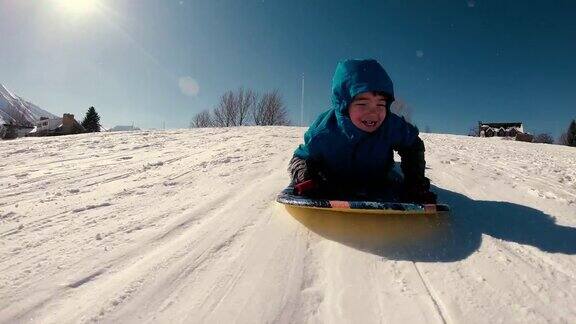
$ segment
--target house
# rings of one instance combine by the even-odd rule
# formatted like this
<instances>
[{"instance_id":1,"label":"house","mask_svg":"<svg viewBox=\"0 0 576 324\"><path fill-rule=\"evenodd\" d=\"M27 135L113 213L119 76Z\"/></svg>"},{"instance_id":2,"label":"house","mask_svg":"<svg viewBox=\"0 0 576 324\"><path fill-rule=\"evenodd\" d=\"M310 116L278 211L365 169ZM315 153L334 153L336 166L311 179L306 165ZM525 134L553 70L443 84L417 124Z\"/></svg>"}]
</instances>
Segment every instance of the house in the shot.
<instances>
[{"instance_id":1,"label":"house","mask_svg":"<svg viewBox=\"0 0 576 324\"><path fill-rule=\"evenodd\" d=\"M478 129L480 137L495 137L493 136L502 137L515 137L519 133L524 133L523 125L521 122L501 123L484 123L479 121Z\"/></svg>"},{"instance_id":2,"label":"house","mask_svg":"<svg viewBox=\"0 0 576 324\"><path fill-rule=\"evenodd\" d=\"M62 118L58 118L50 119L44 117L39 120L34 128L27 136L53 136L64 135L77 134L86 132L83 126L76 121L73 114L65 113Z\"/></svg>"},{"instance_id":3,"label":"house","mask_svg":"<svg viewBox=\"0 0 576 324\"><path fill-rule=\"evenodd\" d=\"M29 134L29 136L45 136L50 134L51 133L55 132L56 129L61 125L62 125L62 118L53 118L41 117L39 121L37 121L35 127Z\"/></svg>"},{"instance_id":4,"label":"house","mask_svg":"<svg viewBox=\"0 0 576 324\"><path fill-rule=\"evenodd\" d=\"M534 136L530 134L522 133L518 133L515 138L516 141L531 142L533 142L534 138Z\"/></svg>"},{"instance_id":5,"label":"house","mask_svg":"<svg viewBox=\"0 0 576 324\"><path fill-rule=\"evenodd\" d=\"M74 119L74 115L65 113L62 120L62 125L56 129L57 135L64 135L84 133L86 132L86 129Z\"/></svg>"},{"instance_id":6,"label":"house","mask_svg":"<svg viewBox=\"0 0 576 324\"><path fill-rule=\"evenodd\" d=\"M517 141L532 142L533 140L533 135L524 132L523 125L521 122L503 123L487 123L479 122L478 128L480 137L502 137L513 138Z\"/></svg>"}]
</instances>

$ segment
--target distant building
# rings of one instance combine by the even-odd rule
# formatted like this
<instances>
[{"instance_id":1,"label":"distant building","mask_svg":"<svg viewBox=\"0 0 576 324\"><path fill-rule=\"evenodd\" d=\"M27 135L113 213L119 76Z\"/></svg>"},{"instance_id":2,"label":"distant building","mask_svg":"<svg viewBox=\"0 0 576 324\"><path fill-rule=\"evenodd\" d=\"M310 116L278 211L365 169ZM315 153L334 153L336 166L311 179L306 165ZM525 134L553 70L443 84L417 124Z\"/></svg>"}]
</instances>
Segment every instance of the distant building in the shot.
<instances>
[{"instance_id":1,"label":"distant building","mask_svg":"<svg viewBox=\"0 0 576 324\"><path fill-rule=\"evenodd\" d=\"M531 142L533 141L533 135L524 132L523 124L521 122L501 123L487 123L479 122L478 129L480 137L504 137L513 138L518 141Z\"/></svg>"},{"instance_id":2,"label":"distant building","mask_svg":"<svg viewBox=\"0 0 576 324\"><path fill-rule=\"evenodd\" d=\"M515 137L519 133L524 133L523 125L521 122L503 123L487 123L479 122L478 131L480 137L495 137L493 136L502 137Z\"/></svg>"},{"instance_id":3,"label":"distant building","mask_svg":"<svg viewBox=\"0 0 576 324\"><path fill-rule=\"evenodd\" d=\"M62 118L51 118L41 117L39 121L37 121L35 127L29 134L29 136L45 136L55 132L56 129L62 125Z\"/></svg>"},{"instance_id":4,"label":"distant building","mask_svg":"<svg viewBox=\"0 0 576 324\"><path fill-rule=\"evenodd\" d=\"M534 136L530 134L522 133L518 133L515 138L517 142L518 141L529 142L533 142L534 140Z\"/></svg>"},{"instance_id":5,"label":"distant building","mask_svg":"<svg viewBox=\"0 0 576 324\"><path fill-rule=\"evenodd\" d=\"M65 113L62 118L53 118L55 119L42 118L37 122L35 128L26 136L51 136L66 135L77 134L86 132L83 126L76 121L73 114Z\"/></svg>"},{"instance_id":6,"label":"distant building","mask_svg":"<svg viewBox=\"0 0 576 324\"><path fill-rule=\"evenodd\" d=\"M74 115L72 114L66 114L66 112L63 116L62 123L61 127L57 128L55 132L60 133L57 135L62 135L77 134L86 132L86 129L74 119Z\"/></svg>"},{"instance_id":7,"label":"distant building","mask_svg":"<svg viewBox=\"0 0 576 324\"><path fill-rule=\"evenodd\" d=\"M107 130L110 132L127 131L137 131L141 130L137 127L131 126L125 126L119 125Z\"/></svg>"}]
</instances>

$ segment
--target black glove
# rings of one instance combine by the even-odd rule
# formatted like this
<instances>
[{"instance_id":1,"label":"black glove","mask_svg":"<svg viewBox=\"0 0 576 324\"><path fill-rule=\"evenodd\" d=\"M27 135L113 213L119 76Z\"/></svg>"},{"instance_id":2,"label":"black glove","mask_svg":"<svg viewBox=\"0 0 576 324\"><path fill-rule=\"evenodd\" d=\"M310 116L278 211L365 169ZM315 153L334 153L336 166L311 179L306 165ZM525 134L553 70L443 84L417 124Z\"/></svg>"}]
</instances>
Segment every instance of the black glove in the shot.
<instances>
[{"instance_id":1,"label":"black glove","mask_svg":"<svg viewBox=\"0 0 576 324\"><path fill-rule=\"evenodd\" d=\"M414 183L405 183L405 187L402 196L402 201L407 202L421 204L437 204L437 195L429 190L430 188L430 183L429 179L425 178L422 182Z\"/></svg>"},{"instance_id":2,"label":"black glove","mask_svg":"<svg viewBox=\"0 0 576 324\"><path fill-rule=\"evenodd\" d=\"M318 164L310 160L305 160L295 156L290 161L288 170L292 177L292 185L294 188L294 194L311 197L322 196L326 187L327 180L325 175L322 171Z\"/></svg>"}]
</instances>

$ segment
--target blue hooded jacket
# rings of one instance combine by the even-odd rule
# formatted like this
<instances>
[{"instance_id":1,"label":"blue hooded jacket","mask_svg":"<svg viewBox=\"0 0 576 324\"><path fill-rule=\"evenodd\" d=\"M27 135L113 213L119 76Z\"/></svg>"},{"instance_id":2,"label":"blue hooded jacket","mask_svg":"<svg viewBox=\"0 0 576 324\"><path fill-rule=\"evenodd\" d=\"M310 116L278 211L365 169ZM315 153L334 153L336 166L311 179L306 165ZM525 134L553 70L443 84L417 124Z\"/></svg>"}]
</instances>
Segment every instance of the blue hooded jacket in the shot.
<instances>
[{"instance_id":1,"label":"blue hooded jacket","mask_svg":"<svg viewBox=\"0 0 576 324\"><path fill-rule=\"evenodd\" d=\"M348 184L364 186L373 184L378 185L386 181L388 174L393 166L393 150L401 151L413 145L418 137L418 129L400 117L390 112L390 105L394 98L393 84L387 73L376 60L347 60L338 64L332 82L331 108L320 115L309 128L304 136L304 143L297 148L294 155L302 159L309 160L319 166L329 179ZM354 97L361 93L375 91L384 92L392 98L387 104L387 114L382 124L376 131L369 133L358 128L352 123L347 110Z\"/></svg>"}]
</instances>

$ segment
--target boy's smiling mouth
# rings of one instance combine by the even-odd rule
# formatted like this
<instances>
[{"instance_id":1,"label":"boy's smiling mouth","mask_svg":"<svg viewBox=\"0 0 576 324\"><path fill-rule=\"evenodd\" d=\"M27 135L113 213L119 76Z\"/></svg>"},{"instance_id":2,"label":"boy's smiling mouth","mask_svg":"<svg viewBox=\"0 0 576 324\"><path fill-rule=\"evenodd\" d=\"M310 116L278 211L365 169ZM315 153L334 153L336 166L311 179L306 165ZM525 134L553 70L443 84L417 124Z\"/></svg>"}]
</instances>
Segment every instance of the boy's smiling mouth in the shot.
<instances>
[{"instance_id":1,"label":"boy's smiling mouth","mask_svg":"<svg viewBox=\"0 0 576 324\"><path fill-rule=\"evenodd\" d=\"M362 120L362 122L365 126L370 127L374 127L377 123L377 121L369 120Z\"/></svg>"}]
</instances>

